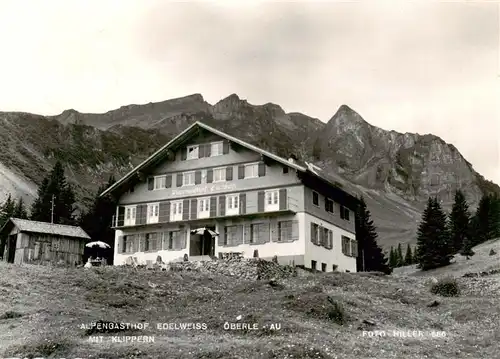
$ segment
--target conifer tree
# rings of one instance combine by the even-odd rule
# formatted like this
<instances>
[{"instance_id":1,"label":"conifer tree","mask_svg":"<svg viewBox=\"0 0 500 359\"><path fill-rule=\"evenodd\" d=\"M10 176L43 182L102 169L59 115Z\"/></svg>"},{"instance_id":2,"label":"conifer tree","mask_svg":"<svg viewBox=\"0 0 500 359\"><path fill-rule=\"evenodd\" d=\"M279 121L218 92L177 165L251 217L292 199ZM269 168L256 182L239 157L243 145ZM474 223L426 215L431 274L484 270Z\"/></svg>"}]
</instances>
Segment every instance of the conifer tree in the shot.
<instances>
[{"instance_id":1,"label":"conifer tree","mask_svg":"<svg viewBox=\"0 0 500 359\"><path fill-rule=\"evenodd\" d=\"M407 246L407 248L404 263L405 265L409 265L413 264L413 258L411 248L409 243Z\"/></svg>"},{"instance_id":2,"label":"conifer tree","mask_svg":"<svg viewBox=\"0 0 500 359\"><path fill-rule=\"evenodd\" d=\"M404 258L403 256L401 243L399 243L397 249L397 266L400 267L404 265Z\"/></svg>"},{"instance_id":3,"label":"conifer tree","mask_svg":"<svg viewBox=\"0 0 500 359\"><path fill-rule=\"evenodd\" d=\"M15 206L13 212L13 217L22 219L26 219L28 218L28 214L23 201L22 196L15 204Z\"/></svg>"},{"instance_id":4,"label":"conifer tree","mask_svg":"<svg viewBox=\"0 0 500 359\"><path fill-rule=\"evenodd\" d=\"M74 213L75 197L73 189L71 185L67 183L62 165L59 160L54 166L49 176L45 178L38 190L38 195L32 206L31 219L37 221L50 222L52 217L52 200L54 197L54 206L53 217L54 223L74 225L75 223Z\"/></svg>"},{"instance_id":5,"label":"conifer tree","mask_svg":"<svg viewBox=\"0 0 500 359\"><path fill-rule=\"evenodd\" d=\"M448 265L452 256L449 244L449 235L446 226L446 216L436 198L429 198L418 229L417 246L417 254L419 262L419 268L426 270Z\"/></svg>"},{"instance_id":6,"label":"conifer tree","mask_svg":"<svg viewBox=\"0 0 500 359\"><path fill-rule=\"evenodd\" d=\"M396 252L392 246L391 246L389 258L389 264L390 268L396 268L397 266L397 256Z\"/></svg>"},{"instance_id":7,"label":"conifer tree","mask_svg":"<svg viewBox=\"0 0 500 359\"><path fill-rule=\"evenodd\" d=\"M457 190L455 194L454 203L449 217L449 221L450 243L452 253L454 254L461 250L466 240L466 236L470 235L470 215L468 211L468 205L465 198L464 194L461 190Z\"/></svg>"},{"instance_id":8,"label":"conifer tree","mask_svg":"<svg viewBox=\"0 0 500 359\"><path fill-rule=\"evenodd\" d=\"M100 187L95 195L92 203L89 209L80 216L79 220L79 224L89 235L92 241L99 240L108 244L111 248L105 253L111 264L112 263L114 251L113 252L115 235L114 231L111 227L112 218L116 210L116 201L114 197L110 195L100 197L100 194L116 182L115 181L114 177L110 177L107 184Z\"/></svg>"},{"instance_id":9,"label":"conifer tree","mask_svg":"<svg viewBox=\"0 0 500 359\"><path fill-rule=\"evenodd\" d=\"M377 271L389 274L393 272L387 263L388 260L382 250L377 243L378 235L369 211L362 196L356 214L355 227L356 225L356 238L358 242L358 249L357 266L359 271Z\"/></svg>"},{"instance_id":10,"label":"conifer tree","mask_svg":"<svg viewBox=\"0 0 500 359\"><path fill-rule=\"evenodd\" d=\"M8 220L10 218L14 216L14 214L16 206L16 201L12 200L12 196L9 194L6 200L0 207L0 228L2 228ZM3 257L5 247L6 243L7 237L8 236L4 235L0 238L0 257Z\"/></svg>"}]
</instances>

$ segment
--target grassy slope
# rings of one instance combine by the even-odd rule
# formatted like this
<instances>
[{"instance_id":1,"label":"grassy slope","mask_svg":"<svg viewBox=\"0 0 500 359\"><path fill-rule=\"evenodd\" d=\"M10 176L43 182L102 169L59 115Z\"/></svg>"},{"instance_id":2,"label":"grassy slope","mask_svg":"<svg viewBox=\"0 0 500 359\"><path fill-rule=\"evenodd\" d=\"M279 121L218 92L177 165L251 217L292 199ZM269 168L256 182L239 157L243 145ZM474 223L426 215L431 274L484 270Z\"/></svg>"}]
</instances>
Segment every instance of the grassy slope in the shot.
<instances>
[{"instance_id":1,"label":"grassy slope","mask_svg":"<svg viewBox=\"0 0 500 359\"><path fill-rule=\"evenodd\" d=\"M463 293L459 298L439 298L429 293L429 276L399 276L381 277L365 274L340 273L305 275L281 282L284 287L274 287L263 281L254 282L200 273L135 271L124 268L112 268L90 270L8 265L1 262L0 297L0 316L7 311L19 313L20 317L0 320L0 354L7 356L15 354L61 357L126 358L425 358L494 358L500 348L499 338L500 303L497 287L490 284L493 277L459 279ZM174 331L160 331L152 328L142 334L155 335L155 342L131 345L123 343L89 343L88 337L79 326L99 319L135 323L142 321L152 323L175 322L202 322L208 324L208 330ZM357 328L364 319L375 321L372 330L397 330L446 331L447 338L368 338ZM281 323L281 330L274 332L262 330L245 332L223 330L224 321L234 322L237 315L243 315L242 323ZM346 324L341 326L328 319L331 306L329 296L343 305L347 316ZM483 262L483 268L491 267L498 259L488 256ZM436 298L442 303L432 309L426 305ZM116 335L137 335L142 333L124 332ZM451 266L448 271L441 270L441 275L454 272ZM488 245L499 247L497 242ZM483 283L480 294L477 289Z\"/></svg>"}]
</instances>

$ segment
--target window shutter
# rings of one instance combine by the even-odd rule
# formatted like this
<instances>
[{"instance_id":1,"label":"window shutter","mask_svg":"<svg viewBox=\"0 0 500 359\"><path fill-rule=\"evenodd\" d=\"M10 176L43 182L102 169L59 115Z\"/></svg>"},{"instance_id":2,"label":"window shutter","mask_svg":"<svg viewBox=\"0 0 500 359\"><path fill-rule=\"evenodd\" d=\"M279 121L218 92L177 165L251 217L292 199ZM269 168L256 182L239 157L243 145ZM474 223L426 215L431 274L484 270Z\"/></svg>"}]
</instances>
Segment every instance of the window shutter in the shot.
<instances>
[{"instance_id":1,"label":"window shutter","mask_svg":"<svg viewBox=\"0 0 500 359\"><path fill-rule=\"evenodd\" d=\"M176 187L181 187L183 182L183 177L182 173L178 173L176 176Z\"/></svg>"},{"instance_id":2,"label":"window shutter","mask_svg":"<svg viewBox=\"0 0 500 359\"><path fill-rule=\"evenodd\" d=\"M185 147L181 149L181 160L186 160L187 158L187 148Z\"/></svg>"},{"instance_id":3,"label":"window shutter","mask_svg":"<svg viewBox=\"0 0 500 359\"><path fill-rule=\"evenodd\" d=\"M196 219L197 217L197 209L198 211L197 204L197 199L192 199L190 204L191 214L190 219Z\"/></svg>"},{"instance_id":4,"label":"window shutter","mask_svg":"<svg viewBox=\"0 0 500 359\"><path fill-rule=\"evenodd\" d=\"M148 190L150 191L154 189L154 179L153 177L149 177L148 180Z\"/></svg>"},{"instance_id":5,"label":"window shutter","mask_svg":"<svg viewBox=\"0 0 500 359\"><path fill-rule=\"evenodd\" d=\"M233 167L231 166L227 167L226 168L226 181L231 181L233 178Z\"/></svg>"},{"instance_id":6,"label":"window shutter","mask_svg":"<svg viewBox=\"0 0 500 359\"><path fill-rule=\"evenodd\" d=\"M146 249L146 236L150 235L148 234L143 234L140 239L140 245L139 250L140 252L144 252Z\"/></svg>"},{"instance_id":7,"label":"window shutter","mask_svg":"<svg viewBox=\"0 0 500 359\"><path fill-rule=\"evenodd\" d=\"M206 144L205 147L205 157L210 157L211 155L211 144Z\"/></svg>"},{"instance_id":8,"label":"window shutter","mask_svg":"<svg viewBox=\"0 0 500 359\"><path fill-rule=\"evenodd\" d=\"M196 185L201 184L201 171L199 170L197 171L195 171L195 183Z\"/></svg>"},{"instance_id":9,"label":"window shutter","mask_svg":"<svg viewBox=\"0 0 500 359\"><path fill-rule=\"evenodd\" d=\"M225 229L226 227L221 225L219 229L218 244L218 246L224 246L225 238Z\"/></svg>"},{"instance_id":10,"label":"window shutter","mask_svg":"<svg viewBox=\"0 0 500 359\"><path fill-rule=\"evenodd\" d=\"M260 162L258 165L258 176L261 177L265 176L266 172L266 166L264 162Z\"/></svg>"},{"instance_id":11,"label":"window shutter","mask_svg":"<svg viewBox=\"0 0 500 359\"><path fill-rule=\"evenodd\" d=\"M182 219L185 220L189 220L189 200L187 199L185 200L183 200L183 205L182 212L183 210L183 215Z\"/></svg>"},{"instance_id":12,"label":"window shutter","mask_svg":"<svg viewBox=\"0 0 500 359\"><path fill-rule=\"evenodd\" d=\"M238 179L244 179L245 175L245 166L243 165L239 165L238 168Z\"/></svg>"},{"instance_id":13,"label":"window shutter","mask_svg":"<svg viewBox=\"0 0 500 359\"><path fill-rule=\"evenodd\" d=\"M225 196L219 196L219 216L225 216L226 199Z\"/></svg>"},{"instance_id":14,"label":"window shutter","mask_svg":"<svg viewBox=\"0 0 500 359\"><path fill-rule=\"evenodd\" d=\"M354 257L358 257L358 244L356 240L352 240L351 242L352 250L352 256Z\"/></svg>"},{"instance_id":15,"label":"window shutter","mask_svg":"<svg viewBox=\"0 0 500 359\"><path fill-rule=\"evenodd\" d=\"M124 251L124 238L123 236L119 236L118 239L118 244L117 253L123 253Z\"/></svg>"},{"instance_id":16,"label":"window shutter","mask_svg":"<svg viewBox=\"0 0 500 359\"><path fill-rule=\"evenodd\" d=\"M212 183L213 181L213 169L208 169L207 172L207 177L206 179L207 183Z\"/></svg>"},{"instance_id":17,"label":"window shutter","mask_svg":"<svg viewBox=\"0 0 500 359\"><path fill-rule=\"evenodd\" d=\"M280 210L284 210L287 209L287 189L285 188L279 190L279 208Z\"/></svg>"},{"instance_id":18,"label":"window shutter","mask_svg":"<svg viewBox=\"0 0 500 359\"><path fill-rule=\"evenodd\" d=\"M278 223L276 219L274 218L270 220L270 241L273 242L278 242L279 240L279 236L278 232L279 228L278 227Z\"/></svg>"},{"instance_id":19,"label":"window shutter","mask_svg":"<svg viewBox=\"0 0 500 359\"><path fill-rule=\"evenodd\" d=\"M172 186L172 175L167 175L166 177L165 184L165 188L171 188Z\"/></svg>"},{"instance_id":20,"label":"window shutter","mask_svg":"<svg viewBox=\"0 0 500 359\"><path fill-rule=\"evenodd\" d=\"M223 154L228 154L229 152L229 141L225 140L224 142L223 140Z\"/></svg>"},{"instance_id":21,"label":"window shutter","mask_svg":"<svg viewBox=\"0 0 500 359\"><path fill-rule=\"evenodd\" d=\"M314 223L310 223L310 233L311 239L310 239L312 243L316 244L315 237L316 231L316 227Z\"/></svg>"},{"instance_id":22,"label":"window shutter","mask_svg":"<svg viewBox=\"0 0 500 359\"><path fill-rule=\"evenodd\" d=\"M119 206L118 209L118 214L117 227L124 226L125 212L125 207L121 206Z\"/></svg>"},{"instance_id":23,"label":"window shutter","mask_svg":"<svg viewBox=\"0 0 500 359\"><path fill-rule=\"evenodd\" d=\"M235 245L238 245L243 244L243 225L238 225L237 228L237 230L236 241L232 243Z\"/></svg>"},{"instance_id":24,"label":"window shutter","mask_svg":"<svg viewBox=\"0 0 500 359\"><path fill-rule=\"evenodd\" d=\"M168 222L169 222L170 218L170 202L168 201L164 201L166 202L160 202L159 207L159 222L163 223Z\"/></svg>"},{"instance_id":25,"label":"window shutter","mask_svg":"<svg viewBox=\"0 0 500 359\"><path fill-rule=\"evenodd\" d=\"M258 194L258 205L257 212L264 212L264 208L265 208L264 204L265 198L265 192L263 191L259 191Z\"/></svg>"},{"instance_id":26,"label":"window shutter","mask_svg":"<svg viewBox=\"0 0 500 359\"><path fill-rule=\"evenodd\" d=\"M217 197L211 197L210 200L210 217L213 218L217 216Z\"/></svg>"},{"instance_id":27,"label":"window shutter","mask_svg":"<svg viewBox=\"0 0 500 359\"><path fill-rule=\"evenodd\" d=\"M349 209L344 207L345 214L344 215L345 218L348 222L349 220L349 216L350 212L349 214Z\"/></svg>"},{"instance_id":28,"label":"window shutter","mask_svg":"<svg viewBox=\"0 0 500 359\"><path fill-rule=\"evenodd\" d=\"M246 193L240 193L239 198L239 213L242 214L246 214Z\"/></svg>"},{"instance_id":29,"label":"window shutter","mask_svg":"<svg viewBox=\"0 0 500 359\"><path fill-rule=\"evenodd\" d=\"M203 144L198 146L198 158L202 158L205 157L205 150L206 146Z\"/></svg>"},{"instance_id":30,"label":"window shutter","mask_svg":"<svg viewBox=\"0 0 500 359\"><path fill-rule=\"evenodd\" d=\"M182 250L186 248L187 244L187 238L186 231L183 229L181 229L179 234L180 240L179 238L180 244L180 248L178 249Z\"/></svg>"},{"instance_id":31,"label":"window shutter","mask_svg":"<svg viewBox=\"0 0 500 359\"><path fill-rule=\"evenodd\" d=\"M245 224L244 227L244 234L243 232L244 238L243 236L244 240L243 243L246 244L250 244L251 242L251 236L250 238L251 232L251 224Z\"/></svg>"}]
</instances>

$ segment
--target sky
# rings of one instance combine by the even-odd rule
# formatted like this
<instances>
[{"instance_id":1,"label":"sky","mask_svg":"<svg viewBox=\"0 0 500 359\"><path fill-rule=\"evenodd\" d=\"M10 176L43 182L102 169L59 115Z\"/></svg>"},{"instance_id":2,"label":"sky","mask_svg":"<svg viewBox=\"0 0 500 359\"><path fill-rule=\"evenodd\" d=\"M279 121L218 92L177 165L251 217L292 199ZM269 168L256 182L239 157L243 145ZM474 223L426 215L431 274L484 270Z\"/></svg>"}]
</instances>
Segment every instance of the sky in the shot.
<instances>
[{"instance_id":1,"label":"sky","mask_svg":"<svg viewBox=\"0 0 500 359\"><path fill-rule=\"evenodd\" d=\"M174 3L164 0L118 0L55 1L0 0L0 111L22 111L54 116L69 108L84 112L102 113L124 105L156 102L197 93L213 104L234 92L252 104L277 103L287 112L300 112L327 122L342 104L347 104L372 125L399 132L432 133L455 145L478 172L500 185L500 39L499 3L495 1L462 1L458 2L414 1L300 2L213 1Z\"/></svg>"}]
</instances>

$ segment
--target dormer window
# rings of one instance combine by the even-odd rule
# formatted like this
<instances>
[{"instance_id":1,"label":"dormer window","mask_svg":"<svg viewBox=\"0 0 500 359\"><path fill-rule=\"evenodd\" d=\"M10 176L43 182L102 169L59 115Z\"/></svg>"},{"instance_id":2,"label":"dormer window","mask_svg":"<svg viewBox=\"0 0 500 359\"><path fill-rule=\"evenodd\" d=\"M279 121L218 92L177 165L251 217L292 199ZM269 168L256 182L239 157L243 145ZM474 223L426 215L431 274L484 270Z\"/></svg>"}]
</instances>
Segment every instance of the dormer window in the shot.
<instances>
[{"instance_id":1,"label":"dormer window","mask_svg":"<svg viewBox=\"0 0 500 359\"><path fill-rule=\"evenodd\" d=\"M219 156L223 154L223 142L213 142L215 143L211 143L211 151L210 156L214 157L215 156Z\"/></svg>"},{"instance_id":2,"label":"dormer window","mask_svg":"<svg viewBox=\"0 0 500 359\"><path fill-rule=\"evenodd\" d=\"M199 158L199 146L197 145L193 145L195 146L188 146L187 149L187 158L188 160L197 159Z\"/></svg>"}]
</instances>

